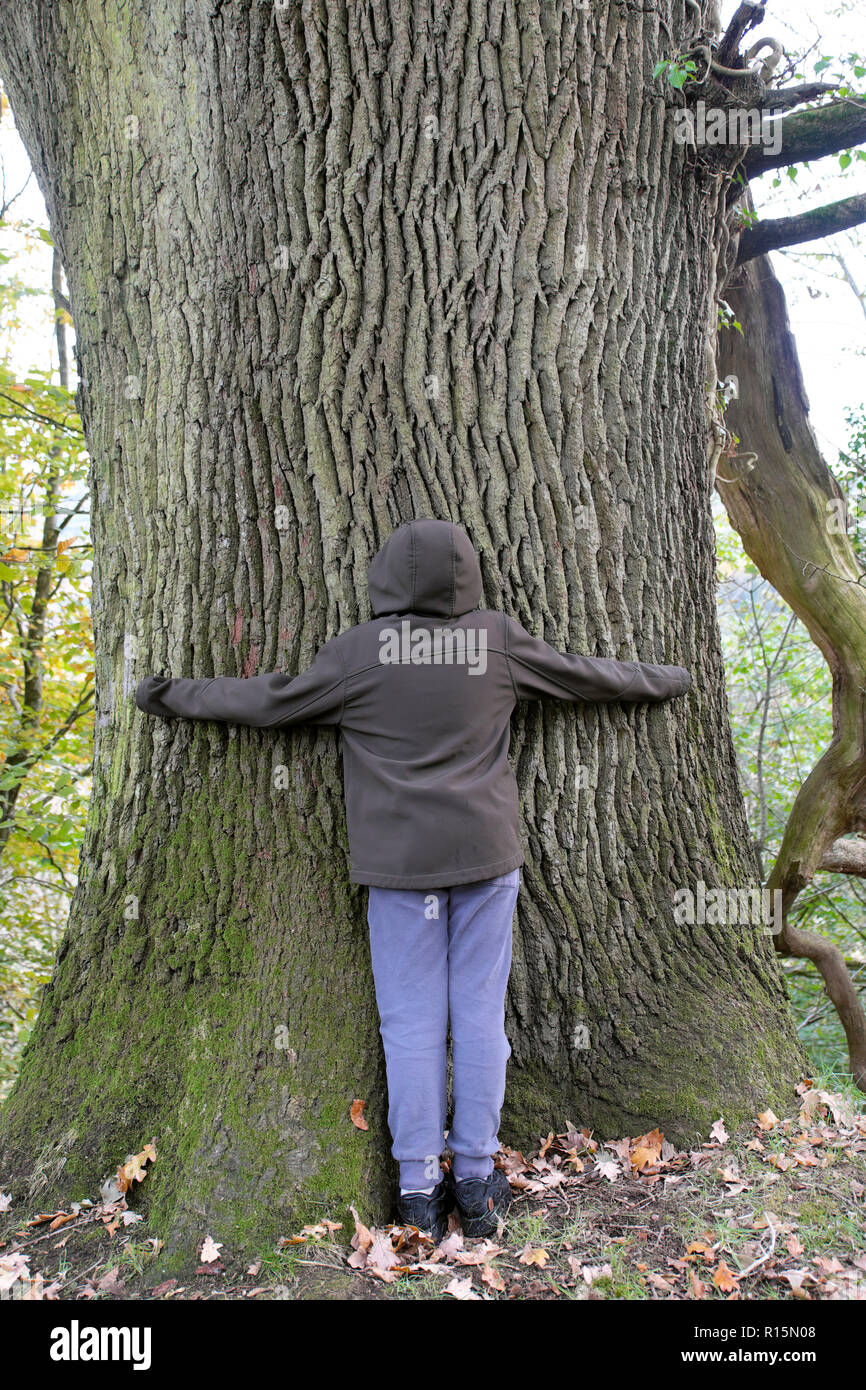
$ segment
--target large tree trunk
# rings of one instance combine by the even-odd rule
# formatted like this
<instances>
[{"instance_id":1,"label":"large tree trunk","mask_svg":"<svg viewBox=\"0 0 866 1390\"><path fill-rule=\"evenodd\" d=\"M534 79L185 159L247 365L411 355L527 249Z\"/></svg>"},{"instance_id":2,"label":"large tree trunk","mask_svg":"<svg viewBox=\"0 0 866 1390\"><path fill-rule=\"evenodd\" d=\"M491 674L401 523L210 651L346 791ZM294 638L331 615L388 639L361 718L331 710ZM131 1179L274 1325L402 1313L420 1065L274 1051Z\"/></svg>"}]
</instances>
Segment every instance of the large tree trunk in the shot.
<instances>
[{"instance_id":1,"label":"large tree trunk","mask_svg":"<svg viewBox=\"0 0 866 1390\"><path fill-rule=\"evenodd\" d=\"M783 1096L801 1062L769 935L754 925L676 925L676 888L757 885L729 731L716 619L705 408L721 207L718 177L696 171L649 79L668 32L684 28L682 3L646 9L567 3L264 3L2 0L3 73L48 202L70 283L92 468L98 705L92 806L69 928L3 1127L0 1173L67 1196L84 1195L124 1155L155 1135L159 1157L147 1185L158 1230L176 1239L204 1229L250 1243L349 1201L382 1216L391 1175L385 1089L365 927L366 892L349 886L338 749L331 732L272 733L145 720L131 701L136 680L163 667L186 677L301 669L324 638L369 615L364 576L369 558L400 520L429 514L460 521L482 552L486 599L565 650L683 664L695 675L691 696L667 707L527 708L514 722L527 852L507 1021L513 1049L502 1137L522 1143L570 1118L611 1137L657 1124L680 1139ZM350 1123L353 1099L367 1100L368 1132Z\"/></svg>"}]
</instances>

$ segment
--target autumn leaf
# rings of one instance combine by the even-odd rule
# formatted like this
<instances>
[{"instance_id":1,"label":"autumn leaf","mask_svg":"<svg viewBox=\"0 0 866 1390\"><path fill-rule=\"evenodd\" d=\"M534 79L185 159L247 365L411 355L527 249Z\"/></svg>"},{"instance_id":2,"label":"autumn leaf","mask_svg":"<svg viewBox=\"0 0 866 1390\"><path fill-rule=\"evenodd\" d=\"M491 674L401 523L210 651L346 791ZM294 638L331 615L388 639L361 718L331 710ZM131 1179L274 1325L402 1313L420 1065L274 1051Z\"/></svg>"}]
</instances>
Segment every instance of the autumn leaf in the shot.
<instances>
[{"instance_id":1,"label":"autumn leaf","mask_svg":"<svg viewBox=\"0 0 866 1390\"><path fill-rule=\"evenodd\" d=\"M444 1292L461 1301L472 1300L481 1301L481 1296L472 1289L472 1279L468 1277L462 1280L456 1277L444 1288Z\"/></svg>"},{"instance_id":2,"label":"autumn leaf","mask_svg":"<svg viewBox=\"0 0 866 1390\"><path fill-rule=\"evenodd\" d=\"M630 1155L630 1160L632 1167L639 1171L645 1167L654 1165L659 1162L664 1141L662 1133L657 1129L636 1139Z\"/></svg>"},{"instance_id":3,"label":"autumn leaf","mask_svg":"<svg viewBox=\"0 0 866 1390\"><path fill-rule=\"evenodd\" d=\"M519 1256L519 1262L529 1265L535 1265L543 1268L546 1264L549 1258L548 1252L542 1248L534 1248L528 1243L521 1252Z\"/></svg>"},{"instance_id":4,"label":"autumn leaf","mask_svg":"<svg viewBox=\"0 0 866 1390\"><path fill-rule=\"evenodd\" d=\"M396 1266L403 1272L406 1268L401 1258L396 1255L389 1236L379 1234L367 1253L366 1271L386 1283L394 1282L398 1276Z\"/></svg>"},{"instance_id":5,"label":"autumn leaf","mask_svg":"<svg viewBox=\"0 0 866 1390\"><path fill-rule=\"evenodd\" d=\"M355 1223L355 1233L351 1239L350 1243L355 1250L366 1252L372 1246L374 1238L369 1228L361 1221L355 1208L351 1204L349 1208Z\"/></svg>"},{"instance_id":6,"label":"autumn leaf","mask_svg":"<svg viewBox=\"0 0 866 1390\"><path fill-rule=\"evenodd\" d=\"M713 1284L723 1292L729 1292L736 1288L736 1279L733 1272L729 1268L723 1260L718 1266L713 1276Z\"/></svg>"},{"instance_id":7,"label":"autumn leaf","mask_svg":"<svg viewBox=\"0 0 866 1390\"><path fill-rule=\"evenodd\" d=\"M369 1129L369 1125L363 1114L366 1103L364 1100L355 1099L352 1104L350 1111L350 1116L353 1124L359 1129L365 1131Z\"/></svg>"},{"instance_id":8,"label":"autumn leaf","mask_svg":"<svg viewBox=\"0 0 866 1390\"><path fill-rule=\"evenodd\" d=\"M632 1146L632 1140L628 1138L624 1138L616 1141L608 1141L605 1147L623 1161L628 1161Z\"/></svg>"},{"instance_id":9,"label":"autumn leaf","mask_svg":"<svg viewBox=\"0 0 866 1390\"><path fill-rule=\"evenodd\" d=\"M658 1155L649 1149L643 1148L638 1148L631 1153L630 1157L630 1161L633 1167L639 1171L656 1163Z\"/></svg>"},{"instance_id":10,"label":"autumn leaf","mask_svg":"<svg viewBox=\"0 0 866 1390\"><path fill-rule=\"evenodd\" d=\"M26 1223L29 1228L47 1222L52 1223L50 1229L54 1229L53 1224L56 1220L60 1225L65 1220L71 1219L67 1213L61 1211L48 1214L38 1214Z\"/></svg>"},{"instance_id":11,"label":"autumn leaf","mask_svg":"<svg viewBox=\"0 0 866 1390\"><path fill-rule=\"evenodd\" d=\"M621 1175L621 1170L617 1162L609 1158L598 1158L593 1171L612 1182L618 1179Z\"/></svg>"},{"instance_id":12,"label":"autumn leaf","mask_svg":"<svg viewBox=\"0 0 866 1390\"><path fill-rule=\"evenodd\" d=\"M115 1296L121 1293L125 1286L125 1282L119 1278L119 1267L113 1267L98 1281L96 1286L99 1291L105 1292Z\"/></svg>"},{"instance_id":13,"label":"autumn leaf","mask_svg":"<svg viewBox=\"0 0 866 1390\"><path fill-rule=\"evenodd\" d=\"M222 1247L222 1243L215 1243L209 1234L205 1238L201 1249L200 1256L202 1263L207 1264L215 1262L219 1259Z\"/></svg>"},{"instance_id":14,"label":"autumn leaf","mask_svg":"<svg viewBox=\"0 0 866 1390\"><path fill-rule=\"evenodd\" d=\"M851 1109L848 1103L842 1096L819 1089L812 1089L805 1095L800 1111L799 1118L801 1123L806 1124L814 1120L816 1113L826 1110L831 1113L836 1124L849 1125L853 1123L853 1117Z\"/></svg>"},{"instance_id":15,"label":"autumn leaf","mask_svg":"<svg viewBox=\"0 0 866 1390\"><path fill-rule=\"evenodd\" d=\"M795 1160L780 1154L772 1153L767 1156L766 1162L782 1171L786 1171L793 1166Z\"/></svg>"},{"instance_id":16,"label":"autumn leaf","mask_svg":"<svg viewBox=\"0 0 866 1390\"><path fill-rule=\"evenodd\" d=\"M157 1299L163 1298L177 1287L178 1282L177 1278L170 1278L152 1289L152 1298Z\"/></svg>"},{"instance_id":17,"label":"autumn leaf","mask_svg":"<svg viewBox=\"0 0 866 1390\"><path fill-rule=\"evenodd\" d=\"M146 1175L145 1164L156 1160L156 1151L154 1145L151 1143L146 1145L140 1153L128 1156L124 1164L117 1171L117 1184L121 1193L126 1193L133 1182L142 1182Z\"/></svg>"},{"instance_id":18,"label":"autumn leaf","mask_svg":"<svg viewBox=\"0 0 866 1390\"><path fill-rule=\"evenodd\" d=\"M729 1137L724 1125L723 1119L719 1118L713 1125L710 1132L710 1137L721 1145L725 1144Z\"/></svg>"},{"instance_id":19,"label":"autumn leaf","mask_svg":"<svg viewBox=\"0 0 866 1390\"><path fill-rule=\"evenodd\" d=\"M694 1270L690 1270L689 1274L692 1296L696 1299L702 1299L706 1297L707 1286L698 1276Z\"/></svg>"},{"instance_id":20,"label":"autumn leaf","mask_svg":"<svg viewBox=\"0 0 866 1390\"><path fill-rule=\"evenodd\" d=\"M488 1263L484 1263L481 1274L481 1282L498 1292L505 1292L506 1287L503 1278L495 1267Z\"/></svg>"},{"instance_id":21,"label":"autumn leaf","mask_svg":"<svg viewBox=\"0 0 866 1390\"><path fill-rule=\"evenodd\" d=\"M17 1252L4 1256L0 1256L0 1294L6 1294L17 1280L28 1280L30 1276L28 1257Z\"/></svg>"},{"instance_id":22,"label":"autumn leaf","mask_svg":"<svg viewBox=\"0 0 866 1390\"><path fill-rule=\"evenodd\" d=\"M76 1219L76 1213L70 1213L60 1212L49 1225L49 1230L53 1231L70 1221Z\"/></svg>"},{"instance_id":23,"label":"autumn leaf","mask_svg":"<svg viewBox=\"0 0 866 1390\"><path fill-rule=\"evenodd\" d=\"M458 1231L454 1231L442 1239L437 1248L440 1255L443 1260L448 1261L456 1258L457 1254L464 1249L464 1244L462 1235Z\"/></svg>"},{"instance_id":24,"label":"autumn leaf","mask_svg":"<svg viewBox=\"0 0 866 1390\"><path fill-rule=\"evenodd\" d=\"M769 1109L763 1112L759 1112L757 1119L760 1128L765 1131L772 1129L778 1122L778 1117Z\"/></svg>"}]
</instances>

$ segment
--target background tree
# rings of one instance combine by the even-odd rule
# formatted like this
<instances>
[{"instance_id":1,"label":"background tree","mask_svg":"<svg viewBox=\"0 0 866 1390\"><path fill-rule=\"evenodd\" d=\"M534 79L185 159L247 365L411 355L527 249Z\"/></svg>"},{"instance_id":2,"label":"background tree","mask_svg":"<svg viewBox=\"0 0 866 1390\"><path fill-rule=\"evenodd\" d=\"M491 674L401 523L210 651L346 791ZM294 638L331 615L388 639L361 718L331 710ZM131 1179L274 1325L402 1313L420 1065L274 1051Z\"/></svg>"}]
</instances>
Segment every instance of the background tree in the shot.
<instances>
[{"instance_id":1,"label":"background tree","mask_svg":"<svg viewBox=\"0 0 866 1390\"><path fill-rule=\"evenodd\" d=\"M722 335L721 372L738 380L737 397L724 412L729 433L719 456L718 487L730 518L752 560L805 625L832 675L832 735L823 753L800 786L767 884L782 893L785 925L776 938L777 951L814 962L845 1029L854 1080L866 1090L866 1017L840 948L824 936L794 925L790 908L820 870L866 876L866 749L864 742L864 673L866 669L866 578L849 532L847 501L821 455L808 416L808 407L782 291L766 256L750 257L728 290L728 300L744 331Z\"/></svg>"},{"instance_id":2,"label":"background tree","mask_svg":"<svg viewBox=\"0 0 866 1390\"><path fill-rule=\"evenodd\" d=\"M764 210L783 183L797 187L798 160L818 160L822 172L808 181L818 191L827 183L848 182L866 158L863 149L840 149L833 132L860 138L866 105L856 88L866 72L861 55L849 52L842 62L811 54L811 77L832 75L833 102L819 111L795 114L771 127L780 134L775 148L751 148L746 154L738 211L743 230L728 252L728 291L720 349L721 400L731 400L713 455L717 489L750 557L786 603L783 631L771 659L750 578L751 626L762 656L764 688L757 705L758 725L754 783L760 807L756 847L764 858L772 802L786 802L785 776L771 793L763 778L763 750L781 666L790 658L794 624L801 618L833 677L832 726L826 729L827 748L786 808L787 821L768 883L783 892L785 927L774 939L780 953L815 963L845 1032L852 1076L866 1088L866 1022L855 982L862 972L857 927L829 895L832 889L811 884L815 873L845 874L866 874L862 829L862 694L866 651L858 633L863 621L863 576L854 517L862 497L862 472L849 454L841 457L838 475L850 493L847 499L824 462L809 416L796 347L788 323L784 293L764 252L781 248L825 272L828 264L863 301L842 246L856 236L813 241L862 223L866 214L866 196L860 193L792 215L757 218L751 197L755 178ZM775 40L764 38L749 53L767 52L774 68L784 55ZM755 7L741 4L728 32L750 22ZM804 929L803 920L814 919L840 941ZM859 909L859 890L851 884L842 891L843 900ZM781 606L764 595L762 604L775 619ZM816 1005L808 1017L819 1021L826 1010ZM814 654L804 660L814 679ZM797 900L806 886L812 890L805 902ZM820 737L820 716L810 727ZM822 294L810 281L809 294Z\"/></svg>"},{"instance_id":3,"label":"background tree","mask_svg":"<svg viewBox=\"0 0 866 1390\"><path fill-rule=\"evenodd\" d=\"M776 858L798 790L832 737L832 682L822 655L806 629L744 553L736 535L723 518L716 519L720 568L719 600L726 678L734 737L751 833L765 882ZM822 871L797 899L789 913L794 926L826 936L839 948L862 1000L866 979L866 887L858 877ZM783 962L785 982L813 1073L816 1067L843 1073L848 1070L848 1051L844 1031L811 961L786 958Z\"/></svg>"},{"instance_id":4,"label":"background tree","mask_svg":"<svg viewBox=\"0 0 866 1390\"><path fill-rule=\"evenodd\" d=\"M517 922L509 1023L513 1051L504 1135L514 1141L576 1115L607 1135L657 1124L679 1138L782 1097L802 1063L769 937L753 925L676 923L674 890L757 885L727 717L716 615L707 438L720 288L739 235L736 144L702 155L675 139L671 116L685 98L652 70L692 45L707 52L706 94L730 105L768 90L758 71L732 96L726 74L760 5L719 39L694 0L650 7L451 3L148 5L89 0L73 7L1 2L0 65L44 193L69 281L81 380L79 404L92 461L97 707L93 797L69 926L17 1086L3 1113L0 1167L20 1191L82 1195L124 1154L155 1134L160 1158L149 1181L152 1219L175 1242L207 1220L247 1242L342 1200L382 1208L390 1193L384 1083L364 921L364 894L348 885L336 742L325 732L283 734L143 721L130 700L138 677L156 669L201 676L302 668L324 637L369 615L364 579L368 559L399 521L423 513L459 519L481 551L487 604L503 607L559 647L683 664L695 672L694 694L677 708L525 709L513 728L528 856ZM844 121L812 112L825 144L863 138ZM794 106L822 90L802 85L772 104ZM368 1131L351 1125L353 1099L367 1100Z\"/></svg>"},{"instance_id":5,"label":"background tree","mask_svg":"<svg viewBox=\"0 0 866 1390\"><path fill-rule=\"evenodd\" d=\"M6 1091L37 1012L39 989L49 976L73 887L87 799L92 723L92 637L86 593L89 547L81 529L86 458L82 430L69 389L68 312L57 254L53 258L53 336L58 368L42 363L23 373L12 355L28 309L46 288L16 272L14 252L51 240L48 233L18 215L14 192L0 209L1 263L8 269L0 281L0 331L5 350L0 365L0 1096Z\"/></svg>"}]
</instances>

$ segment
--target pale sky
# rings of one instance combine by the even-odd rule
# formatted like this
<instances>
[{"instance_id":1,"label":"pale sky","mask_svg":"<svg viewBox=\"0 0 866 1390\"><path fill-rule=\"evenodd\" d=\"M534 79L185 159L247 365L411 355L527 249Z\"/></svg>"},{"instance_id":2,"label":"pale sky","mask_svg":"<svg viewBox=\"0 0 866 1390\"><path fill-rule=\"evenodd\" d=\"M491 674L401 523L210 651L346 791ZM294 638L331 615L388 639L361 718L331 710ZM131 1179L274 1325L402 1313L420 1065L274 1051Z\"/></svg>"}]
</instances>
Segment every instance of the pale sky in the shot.
<instances>
[{"instance_id":1,"label":"pale sky","mask_svg":"<svg viewBox=\"0 0 866 1390\"><path fill-rule=\"evenodd\" d=\"M811 408L811 419L826 458L831 467L847 440L843 407L862 403L866 345L866 315L854 292L841 278L840 266L829 259L816 260L816 251L841 253L859 290L866 293L866 229L858 229L772 257L785 289ZM777 36L789 54L801 55L817 43L818 47L799 70L811 78L811 64L820 56L835 58L866 49L863 0L841 0L835 5L821 0L775 0L755 34ZM771 174L751 185L756 205L762 216L782 216L866 191L866 163L855 160L843 175L837 155L800 169L795 184L782 173L782 187L773 190ZM49 349L55 361L47 297L28 306L26 327L15 346L14 361L22 367L42 359ZM29 169L27 157L7 114L0 132L0 146L7 196L25 183ZM31 254L19 263L30 284L38 277L50 285L51 248L31 240ZM48 223L44 203L33 177L22 197L16 202L13 216L30 218L36 226ZM736 6L735 0L722 6L722 20L726 23ZM4 268L7 275L15 271L15 263ZM826 81L833 67L822 75ZM866 90L866 78L858 84Z\"/></svg>"}]
</instances>

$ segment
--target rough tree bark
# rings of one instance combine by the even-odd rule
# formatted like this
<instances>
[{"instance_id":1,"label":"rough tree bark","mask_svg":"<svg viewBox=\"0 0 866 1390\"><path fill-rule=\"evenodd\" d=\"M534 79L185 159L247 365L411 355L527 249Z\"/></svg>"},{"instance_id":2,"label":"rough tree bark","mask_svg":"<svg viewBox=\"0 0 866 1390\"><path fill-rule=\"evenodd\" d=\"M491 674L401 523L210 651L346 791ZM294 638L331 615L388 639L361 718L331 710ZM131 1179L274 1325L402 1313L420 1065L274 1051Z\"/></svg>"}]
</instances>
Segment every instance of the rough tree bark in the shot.
<instances>
[{"instance_id":1,"label":"rough tree bark","mask_svg":"<svg viewBox=\"0 0 866 1390\"><path fill-rule=\"evenodd\" d=\"M676 888L757 885L730 737L716 620L706 421L725 180L676 142L653 64L681 48L697 7L488 0L292 4L1 0L0 66L45 195L69 280L92 470L98 706L93 799L69 926L1 1133L0 1173L35 1195L83 1196L124 1155L155 1135L159 1157L146 1186L155 1228L175 1245L203 1229L249 1245L348 1202L381 1217L390 1191L385 1089L366 939L364 892L348 887L338 748L329 732L272 733L146 721L131 702L136 679L160 668L188 677L301 669L324 638L367 615L366 562L399 521L425 513L461 521L482 553L486 597L565 650L683 664L694 673L693 694L670 707L532 708L515 719L513 747L529 851L518 915L508 1022L513 1051L502 1137L522 1143L570 1118L611 1137L657 1125L680 1139L784 1097L801 1064L770 938L756 925L676 925ZM352 1099L367 1100L368 1132L350 1124Z\"/></svg>"}]
</instances>

